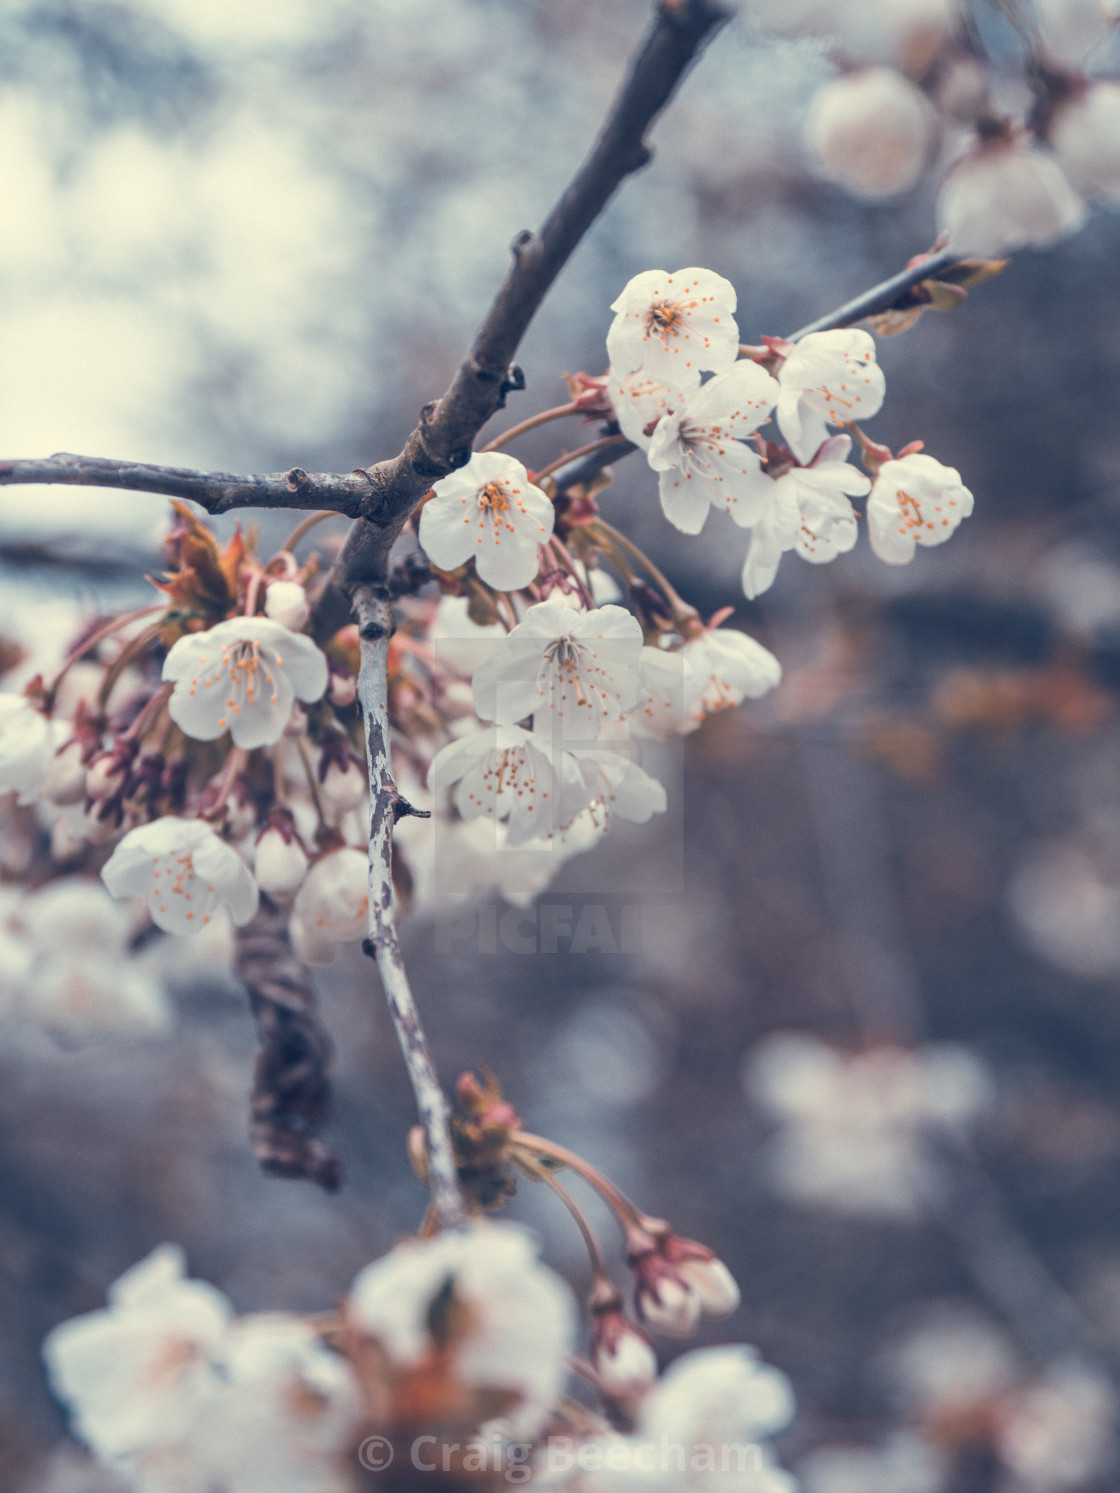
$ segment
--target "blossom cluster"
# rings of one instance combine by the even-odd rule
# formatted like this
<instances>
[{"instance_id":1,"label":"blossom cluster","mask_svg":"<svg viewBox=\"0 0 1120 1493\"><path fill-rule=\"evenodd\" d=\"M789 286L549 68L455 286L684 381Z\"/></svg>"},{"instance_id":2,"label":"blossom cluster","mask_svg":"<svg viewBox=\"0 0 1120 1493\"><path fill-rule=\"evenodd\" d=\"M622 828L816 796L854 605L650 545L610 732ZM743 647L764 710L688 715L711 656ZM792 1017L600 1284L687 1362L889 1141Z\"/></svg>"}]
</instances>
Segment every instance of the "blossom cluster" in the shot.
<instances>
[{"instance_id":1,"label":"blossom cluster","mask_svg":"<svg viewBox=\"0 0 1120 1493\"><path fill-rule=\"evenodd\" d=\"M773 1187L796 1201L844 1212L908 1220L927 1212L937 1202L937 1173L925 1146L937 1133L963 1134L992 1102L991 1080L979 1059L967 1049L950 1044L934 1044L911 1051L891 1046L872 1047L863 1052L843 1053L807 1034L780 1033L767 1039L751 1053L745 1075L747 1089L759 1107L779 1124L761 1152Z\"/></svg>"},{"instance_id":2,"label":"blossom cluster","mask_svg":"<svg viewBox=\"0 0 1120 1493\"><path fill-rule=\"evenodd\" d=\"M520 1467L516 1482L556 1463L555 1446L563 1444L566 1476L549 1480L571 1490L721 1488L718 1449L736 1446L743 1473L735 1485L752 1493L791 1493L795 1485L760 1442L785 1426L794 1409L788 1382L749 1348L735 1346L690 1352L658 1379L655 1360L640 1385L631 1382L627 1429L564 1399L576 1314L569 1288L537 1259L536 1244L515 1225L480 1222L433 1237L406 1240L359 1273L337 1314L309 1318L285 1311L236 1316L229 1300L212 1285L185 1278L182 1251L164 1244L109 1289L107 1307L56 1326L43 1347L51 1382L70 1412L73 1429L103 1463L143 1493L199 1488L212 1493L349 1493L362 1485L363 1467L455 1473L457 1486L491 1487L492 1473ZM652 1484L646 1454L666 1440L681 1450Z\"/></svg>"},{"instance_id":3,"label":"blossom cluster","mask_svg":"<svg viewBox=\"0 0 1120 1493\"><path fill-rule=\"evenodd\" d=\"M806 1493L899 1493L948 1493L960 1464L985 1459L997 1476L997 1485L1031 1493L1055 1493L1103 1485L1115 1456L1118 1407L1115 1391L1100 1367L1076 1355L1062 1355L1034 1368L1025 1365L1008 1336L989 1321L954 1303L943 1303L883 1353L878 1370L907 1427L877 1446L824 1446L807 1457L797 1469Z\"/></svg>"},{"instance_id":4,"label":"blossom cluster","mask_svg":"<svg viewBox=\"0 0 1120 1493\"><path fill-rule=\"evenodd\" d=\"M751 599L770 588L783 554L793 550L812 563L828 562L855 546L858 526L851 498L864 498L872 548L889 565L911 562L918 546L941 545L972 511L973 498L956 471L922 452L917 441L897 455L867 440L854 423L879 412L886 385L870 333L854 327L810 333L797 344L767 336L760 347L740 347L734 286L712 271L691 267L673 274L650 270L633 278L613 305L616 315L607 339L611 365L606 388L618 425L659 475L660 502L666 518L685 534L699 534L713 506L752 534L742 573L743 592ZM836 427L856 429L870 476L849 463L853 439ZM773 413L784 445L761 434Z\"/></svg>"},{"instance_id":5,"label":"blossom cluster","mask_svg":"<svg viewBox=\"0 0 1120 1493\"><path fill-rule=\"evenodd\" d=\"M862 198L881 199L911 190L931 169L943 175L937 203L938 230L960 254L992 256L1027 246L1046 247L1080 229L1091 201L1120 202L1120 86L1113 77L1093 73L1120 18L1115 0L1036 0L1033 13L1015 5L1021 48L1010 60L987 52L962 0L855 0L843 5L823 5L814 0L763 1L758 19L775 30L819 36L829 49L839 73L813 96L805 124L805 145L823 174Z\"/></svg>"}]
</instances>

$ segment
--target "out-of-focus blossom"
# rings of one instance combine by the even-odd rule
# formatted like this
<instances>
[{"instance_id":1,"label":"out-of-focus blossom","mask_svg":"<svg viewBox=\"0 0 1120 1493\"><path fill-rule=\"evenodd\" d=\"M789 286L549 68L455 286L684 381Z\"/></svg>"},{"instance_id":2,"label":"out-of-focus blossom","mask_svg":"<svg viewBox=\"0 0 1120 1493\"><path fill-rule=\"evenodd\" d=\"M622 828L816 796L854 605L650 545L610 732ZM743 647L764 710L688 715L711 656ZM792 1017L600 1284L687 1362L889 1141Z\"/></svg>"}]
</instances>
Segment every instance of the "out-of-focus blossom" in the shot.
<instances>
[{"instance_id":1,"label":"out-of-focus blossom","mask_svg":"<svg viewBox=\"0 0 1120 1493\"><path fill-rule=\"evenodd\" d=\"M195 1439L213 1485L227 1493L351 1493L353 1485L347 1451L361 1418L361 1391L346 1361L323 1346L310 1323L289 1313L254 1313L231 1323L215 1355L223 1386L199 1420Z\"/></svg>"},{"instance_id":2,"label":"out-of-focus blossom","mask_svg":"<svg viewBox=\"0 0 1120 1493\"><path fill-rule=\"evenodd\" d=\"M690 705L690 718L697 726L706 715L739 705L745 698L758 698L777 687L781 679L781 665L771 652L749 635L732 628L704 628L686 641L681 651L692 678L695 693Z\"/></svg>"},{"instance_id":3,"label":"out-of-focus blossom","mask_svg":"<svg viewBox=\"0 0 1120 1493\"><path fill-rule=\"evenodd\" d=\"M218 1290L203 1282L185 1279L182 1251L165 1244L127 1272L108 1291L108 1307L60 1324L46 1337L43 1350L53 1389L70 1409L76 1431L104 1461L125 1466L160 1447L173 1446L189 1434L199 1407L218 1387L211 1357L232 1315L230 1304Z\"/></svg>"},{"instance_id":4,"label":"out-of-focus blossom","mask_svg":"<svg viewBox=\"0 0 1120 1493\"><path fill-rule=\"evenodd\" d=\"M797 1472L805 1493L942 1493L947 1471L946 1458L938 1448L917 1436L900 1431L879 1447L828 1446L817 1450L799 1464Z\"/></svg>"},{"instance_id":5,"label":"out-of-focus blossom","mask_svg":"<svg viewBox=\"0 0 1120 1493\"><path fill-rule=\"evenodd\" d=\"M440 599L430 634L433 649L439 661L463 676L469 677L488 655L494 645L506 636L506 629L498 622L482 625L475 623L468 614L469 602L467 597L444 595Z\"/></svg>"},{"instance_id":6,"label":"out-of-focus blossom","mask_svg":"<svg viewBox=\"0 0 1120 1493\"><path fill-rule=\"evenodd\" d=\"M1074 187L1086 198L1101 198L1120 203L1120 84L1109 81L1097 81L1088 86L1057 108L1050 127L1049 141L1066 175Z\"/></svg>"},{"instance_id":7,"label":"out-of-focus blossom","mask_svg":"<svg viewBox=\"0 0 1120 1493\"><path fill-rule=\"evenodd\" d=\"M0 794L16 792L20 804L31 804L43 789L53 767L55 753L69 733L61 723L50 720L27 698L11 694L0 694Z\"/></svg>"},{"instance_id":8,"label":"out-of-focus blossom","mask_svg":"<svg viewBox=\"0 0 1120 1493\"><path fill-rule=\"evenodd\" d=\"M777 420L784 438L799 461L808 465L827 438L829 424L836 425L873 416L881 407L885 392L885 377L875 358L875 344L870 334L859 329L838 329L809 334L793 347L778 369L780 392L777 404Z\"/></svg>"},{"instance_id":9,"label":"out-of-focus blossom","mask_svg":"<svg viewBox=\"0 0 1120 1493\"><path fill-rule=\"evenodd\" d=\"M310 614L310 609L305 590L298 582L282 580L272 580L266 590L264 611L266 616L293 632L300 632L307 622Z\"/></svg>"},{"instance_id":10,"label":"out-of-focus blossom","mask_svg":"<svg viewBox=\"0 0 1120 1493\"><path fill-rule=\"evenodd\" d=\"M1120 971L1120 881L1077 843L1055 842L1041 845L1029 853L1013 875L1008 890L1009 907L1029 946L1049 963L1083 977L1102 978Z\"/></svg>"},{"instance_id":11,"label":"out-of-focus blossom","mask_svg":"<svg viewBox=\"0 0 1120 1493\"><path fill-rule=\"evenodd\" d=\"M175 682L168 708L172 718L188 736L201 740L214 740L229 730L235 746L250 749L279 742L289 719L294 701L314 702L322 696L328 683L327 659L312 640L267 617L233 617L204 632L186 634L175 643L164 662L163 679Z\"/></svg>"},{"instance_id":12,"label":"out-of-focus blossom","mask_svg":"<svg viewBox=\"0 0 1120 1493\"><path fill-rule=\"evenodd\" d=\"M925 71L950 38L960 19L960 0L843 0L843 5L831 0L760 0L754 10L757 21L769 28L785 32L817 34L831 41L844 56L860 62L877 62L899 66L917 75Z\"/></svg>"},{"instance_id":13,"label":"out-of-focus blossom","mask_svg":"<svg viewBox=\"0 0 1120 1493\"><path fill-rule=\"evenodd\" d=\"M934 546L945 542L973 509L973 495L962 483L958 471L923 453L915 453L883 463L876 476L866 505L871 545L877 556L888 564L907 564L913 559L917 545Z\"/></svg>"},{"instance_id":14,"label":"out-of-focus blossom","mask_svg":"<svg viewBox=\"0 0 1120 1493\"><path fill-rule=\"evenodd\" d=\"M984 1067L968 1050L945 1043L909 1052L888 1046L846 1056L808 1035L780 1034L766 1040L752 1055L745 1077L753 1098L783 1126L767 1145L766 1158L774 1187L791 1198L840 1210L909 1218L923 1211L935 1181L921 1141L931 1130L965 1128L990 1103L990 1084Z\"/></svg>"},{"instance_id":15,"label":"out-of-focus blossom","mask_svg":"<svg viewBox=\"0 0 1120 1493\"><path fill-rule=\"evenodd\" d=\"M756 363L745 359L679 401L678 407L661 418L654 430L646 457L651 467L659 473L660 502L667 518L684 533L695 534L702 529L710 505L725 509L741 527L755 522L765 482L757 453L742 443L767 417L779 396L776 381Z\"/></svg>"},{"instance_id":16,"label":"out-of-focus blossom","mask_svg":"<svg viewBox=\"0 0 1120 1493\"><path fill-rule=\"evenodd\" d=\"M1075 68L1104 40L1120 18L1120 9L1115 0L1033 0L1043 37L1049 51L1059 60Z\"/></svg>"},{"instance_id":17,"label":"out-of-focus blossom","mask_svg":"<svg viewBox=\"0 0 1120 1493\"><path fill-rule=\"evenodd\" d=\"M918 181L933 146L936 119L927 98L914 84L893 69L880 67L857 71L822 87L813 98L805 128L806 144L831 177L855 193L869 198L889 196L909 190Z\"/></svg>"},{"instance_id":18,"label":"out-of-focus blossom","mask_svg":"<svg viewBox=\"0 0 1120 1493\"><path fill-rule=\"evenodd\" d=\"M690 387L702 371L721 373L729 368L738 356L739 334L735 318L736 292L729 281L709 270L693 267L670 274L663 271L647 271L632 278L610 308L616 313L606 338L611 369L620 377L641 368L652 379L679 389Z\"/></svg>"},{"instance_id":19,"label":"out-of-focus blossom","mask_svg":"<svg viewBox=\"0 0 1120 1493\"><path fill-rule=\"evenodd\" d=\"M609 1397L629 1401L642 1397L656 1380L658 1371L657 1357L648 1338L625 1317L616 1303L608 1310L594 1309L592 1339L589 1356L603 1390Z\"/></svg>"},{"instance_id":20,"label":"out-of-focus blossom","mask_svg":"<svg viewBox=\"0 0 1120 1493\"><path fill-rule=\"evenodd\" d=\"M157 926L171 933L190 933L208 922L218 908L226 907L236 925L248 923L258 908L257 886L242 857L203 821L167 816L130 831L116 848L101 873L106 886L115 898L147 897L150 914Z\"/></svg>"},{"instance_id":21,"label":"out-of-focus blossom","mask_svg":"<svg viewBox=\"0 0 1120 1493\"><path fill-rule=\"evenodd\" d=\"M546 494L531 483L521 462L503 452L475 452L466 466L433 484L434 495L421 510L419 539L431 562L444 571L452 570L474 557L479 576L498 590L515 590L530 584L538 573L538 548L551 537L556 512Z\"/></svg>"},{"instance_id":22,"label":"out-of-focus blossom","mask_svg":"<svg viewBox=\"0 0 1120 1493\"><path fill-rule=\"evenodd\" d=\"M1001 1419L996 1441L1003 1462L1017 1480L1016 1486L1033 1493L1055 1493L1089 1484L1115 1464L1117 1402L1115 1392L1101 1372L1070 1358L1050 1365L1041 1379L1012 1395Z\"/></svg>"},{"instance_id":23,"label":"out-of-focus blossom","mask_svg":"<svg viewBox=\"0 0 1120 1493\"><path fill-rule=\"evenodd\" d=\"M352 1324L377 1342L392 1364L402 1369L419 1367L438 1344L456 1380L467 1389L507 1398L506 1414L519 1435L532 1435L553 1407L565 1381L567 1356L572 1346L574 1315L570 1294L563 1282L537 1260L537 1249L528 1233L514 1225L483 1222L429 1239L406 1242L360 1272L351 1289L348 1310Z\"/></svg>"},{"instance_id":24,"label":"out-of-focus blossom","mask_svg":"<svg viewBox=\"0 0 1120 1493\"><path fill-rule=\"evenodd\" d=\"M474 699L480 718L512 725L532 715L535 729L565 747L596 744L602 723L617 720L636 703L639 690L638 665L643 643L641 628L635 618L621 607L609 605L581 614L557 598L530 607L519 625L499 643L475 672L473 686Z\"/></svg>"},{"instance_id":25,"label":"out-of-focus blossom","mask_svg":"<svg viewBox=\"0 0 1120 1493\"><path fill-rule=\"evenodd\" d=\"M619 427L629 440L648 453L655 425L663 416L672 413L686 395L700 384L699 372L680 387L660 383L640 369L620 377L611 369L607 389Z\"/></svg>"},{"instance_id":26,"label":"out-of-focus blossom","mask_svg":"<svg viewBox=\"0 0 1120 1493\"><path fill-rule=\"evenodd\" d=\"M1014 1384L1020 1368L1008 1336L992 1323L966 1309L947 1304L883 1353L880 1369L899 1407L911 1418L941 1420L960 1415L997 1400Z\"/></svg>"},{"instance_id":27,"label":"out-of-focus blossom","mask_svg":"<svg viewBox=\"0 0 1120 1493\"><path fill-rule=\"evenodd\" d=\"M1085 220L1085 206L1069 183L1056 159L1021 138L996 140L976 146L952 167L942 186L937 203L938 230L948 236L952 248L959 253L991 258L1022 247L1047 247L1076 232Z\"/></svg>"},{"instance_id":28,"label":"out-of-focus blossom","mask_svg":"<svg viewBox=\"0 0 1120 1493\"><path fill-rule=\"evenodd\" d=\"M289 929L297 952L307 963L319 965L331 962L342 943L360 940L367 930L369 866L366 853L344 846L321 857L310 869L295 896Z\"/></svg>"}]
</instances>

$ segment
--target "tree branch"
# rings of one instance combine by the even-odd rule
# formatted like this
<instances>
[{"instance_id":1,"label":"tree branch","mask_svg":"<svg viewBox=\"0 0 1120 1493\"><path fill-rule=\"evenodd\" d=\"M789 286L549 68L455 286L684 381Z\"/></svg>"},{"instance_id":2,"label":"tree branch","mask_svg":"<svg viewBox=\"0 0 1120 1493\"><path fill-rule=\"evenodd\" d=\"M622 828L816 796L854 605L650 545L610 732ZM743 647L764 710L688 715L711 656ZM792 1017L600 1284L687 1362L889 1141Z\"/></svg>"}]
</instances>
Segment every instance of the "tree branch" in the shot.
<instances>
[{"instance_id":1,"label":"tree branch","mask_svg":"<svg viewBox=\"0 0 1120 1493\"><path fill-rule=\"evenodd\" d=\"M371 490L370 478L363 470L348 474L309 474L296 467L284 473L239 475L82 456L58 452L49 458L28 460L0 460L0 485L45 483L104 487L163 494L193 501L213 515L244 507L295 509L328 509L356 518Z\"/></svg>"},{"instance_id":2,"label":"tree branch","mask_svg":"<svg viewBox=\"0 0 1120 1493\"><path fill-rule=\"evenodd\" d=\"M942 251L915 264L873 287L829 313L806 325L791 335L787 340L796 342L813 333L852 326L861 320L894 308L907 292L927 279L934 279L959 262L961 255L951 251Z\"/></svg>"},{"instance_id":3,"label":"tree branch","mask_svg":"<svg viewBox=\"0 0 1120 1493\"><path fill-rule=\"evenodd\" d=\"M332 1045L317 1016L315 991L308 969L294 956L288 943L285 914L264 907L239 935L237 945L238 972L247 989L262 1044L255 1066L252 1100L251 1148L266 1174L289 1178L307 1178L332 1193L339 1187L342 1175L339 1161L317 1138L328 1114L331 1095L329 1076Z\"/></svg>"},{"instance_id":4,"label":"tree branch","mask_svg":"<svg viewBox=\"0 0 1120 1493\"><path fill-rule=\"evenodd\" d=\"M360 657L358 696L364 719L370 802L368 935L362 950L376 961L397 1037L406 1063L427 1142L428 1167L434 1213L441 1228L464 1222L466 1211L460 1187L451 1131L449 1106L439 1082L418 1011L411 992L400 951L393 908L392 833L402 805L392 777L387 696L387 660L393 625L388 593L371 585L358 588L353 599L359 625Z\"/></svg>"}]
</instances>

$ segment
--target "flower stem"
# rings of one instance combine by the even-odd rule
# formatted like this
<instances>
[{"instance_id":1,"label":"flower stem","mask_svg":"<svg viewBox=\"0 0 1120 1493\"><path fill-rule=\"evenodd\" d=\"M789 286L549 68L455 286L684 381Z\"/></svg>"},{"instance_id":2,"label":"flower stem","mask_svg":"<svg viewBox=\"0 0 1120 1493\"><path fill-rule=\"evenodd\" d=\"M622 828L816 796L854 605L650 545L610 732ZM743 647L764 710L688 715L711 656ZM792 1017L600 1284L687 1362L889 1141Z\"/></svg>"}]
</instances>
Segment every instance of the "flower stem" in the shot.
<instances>
[{"instance_id":1,"label":"flower stem","mask_svg":"<svg viewBox=\"0 0 1120 1493\"><path fill-rule=\"evenodd\" d=\"M531 430L551 421L578 413L578 406L574 401L570 403L543 411L522 421L506 430L481 449L484 452L492 452L500 450L510 442Z\"/></svg>"},{"instance_id":2,"label":"flower stem","mask_svg":"<svg viewBox=\"0 0 1120 1493\"><path fill-rule=\"evenodd\" d=\"M611 543L644 568L662 592L670 606L677 622L689 622L697 616L696 610L684 601L661 571L643 551L623 534L601 518L595 521L596 527Z\"/></svg>"},{"instance_id":3,"label":"flower stem","mask_svg":"<svg viewBox=\"0 0 1120 1493\"><path fill-rule=\"evenodd\" d=\"M119 630L145 617L165 609L163 604L157 604L121 615L105 625L79 644L68 656L47 691L48 715L53 707L53 701L62 680L71 667L83 658L101 642Z\"/></svg>"},{"instance_id":4,"label":"flower stem","mask_svg":"<svg viewBox=\"0 0 1120 1493\"><path fill-rule=\"evenodd\" d=\"M581 1157L556 1142L524 1131L516 1131L512 1137L513 1142L534 1154L560 1162L581 1177L598 1193L617 1215L628 1236L647 1234L652 1221L645 1215L610 1181Z\"/></svg>"},{"instance_id":5,"label":"flower stem","mask_svg":"<svg viewBox=\"0 0 1120 1493\"><path fill-rule=\"evenodd\" d=\"M371 584L358 587L353 598L359 625L360 651L358 697L363 717L370 796L368 932L362 950L376 962L425 1133L432 1208L439 1228L461 1225L468 1215L460 1186L451 1130L449 1105L438 1078L404 966L395 925L392 878L392 839L398 797L392 773L388 711L388 650L394 624L388 599L380 588Z\"/></svg>"},{"instance_id":6,"label":"flower stem","mask_svg":"<svg viewBox=\"0 0 1120 1493\"><path fill-rule=\"evenodd\" d=\"M612 446L626 443L626 437L620 434L606 436L562 455L535 473L537 483L542 479L561 467L590 454Z\"/></svg>"},{"instance_id":7,"label":"flower stem","mask_svg":"<svg viewBox=\"0 0 1120 1493\"><path fill-rule=\"evenodd\" d=\"M334 510L320 510L310 515L299 523L288 536L281 547L280 553L292 552L297 544L302 540L311 529L326 519L339 516Z\"/></svg>"}]
</instances>

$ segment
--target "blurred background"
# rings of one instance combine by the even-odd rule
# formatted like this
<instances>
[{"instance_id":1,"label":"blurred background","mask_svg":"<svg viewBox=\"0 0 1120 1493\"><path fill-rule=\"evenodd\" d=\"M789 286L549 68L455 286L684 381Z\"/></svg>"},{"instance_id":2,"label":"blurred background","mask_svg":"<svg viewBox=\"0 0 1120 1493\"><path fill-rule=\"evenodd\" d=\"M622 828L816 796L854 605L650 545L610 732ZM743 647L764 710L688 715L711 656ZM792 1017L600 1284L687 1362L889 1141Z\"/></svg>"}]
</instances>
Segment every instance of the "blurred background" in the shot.
<instances>
[{"instance_id":1,"label":"blurred background","mask_svg":"<svg viewBox=\"0 0 1120 1493\"><path fill-rule=\"evenodd\" d=\"M405 928L407 959L443 1074L490 1065L530 1127L587 1154L652 1212L719 1251L743 1286L742 1310L705 1339L753 1342L792 1377L801 1411L783 1454L822 1493L1116 1487L1111 1437L1120 1328L1120 218L1097 209L1081 232L1048 253L1025 253L960 309L879 344L888 400L868 433L896 448L918 438L974 491L977 511L948 545L889 570L861 546L824 569L787 555L771 592L745 604L738 579L747 537L716 516L691 540L665 523L645 463L620 463L602 511L643 546L705 615L725 605L781 658L786 682L770 701L713 719L687 742L669 816L576 858L542 900L574 923L601 908L609 931L583 952L529 952L418 913ZM397 451L421 404L443 389L505 266L508 240L543 217L589 142L649 9L641 0L360 0L8 0L0 9L0 453L32 457L58 450L231 470L347 469ZM174 1035L73 1047L9 1022L0 1054L0 1489L108 1489L70 1450L37 1357L54 1323L100 1304L107 1283L166 1238L242 1309L329 1307L363 1264L417 1224L424 1201L403 1154L413 1104L374 980L355 950L320 975L324 1017L337 1045L334 1144L348 1172L338 1197L260 1176L244 1140L255 1035L240 991L202 969L179 977ZM562 401L562 371L603 372L610 300L641 269L706 265L736 284L743 338L786 334L897 270L933 241L933 185L870 207L817 179L800 143L806 105L831 68L820 46L755 32L748 7L712 46L655 132L655 163L624 189L575 255L522 348L528 386L509 418ZM53 648L99 607L142 603L168 517L160 498L65 488L0 491L4 629L31 650ZM547 1199L522 1195L513 1206L578 1290L585 1284L578 1237ZM518 450L531 465L563 449L547 429ZM996 1455L1019 1425L1024 1454Z\"/></svg>"}]
</instances>

